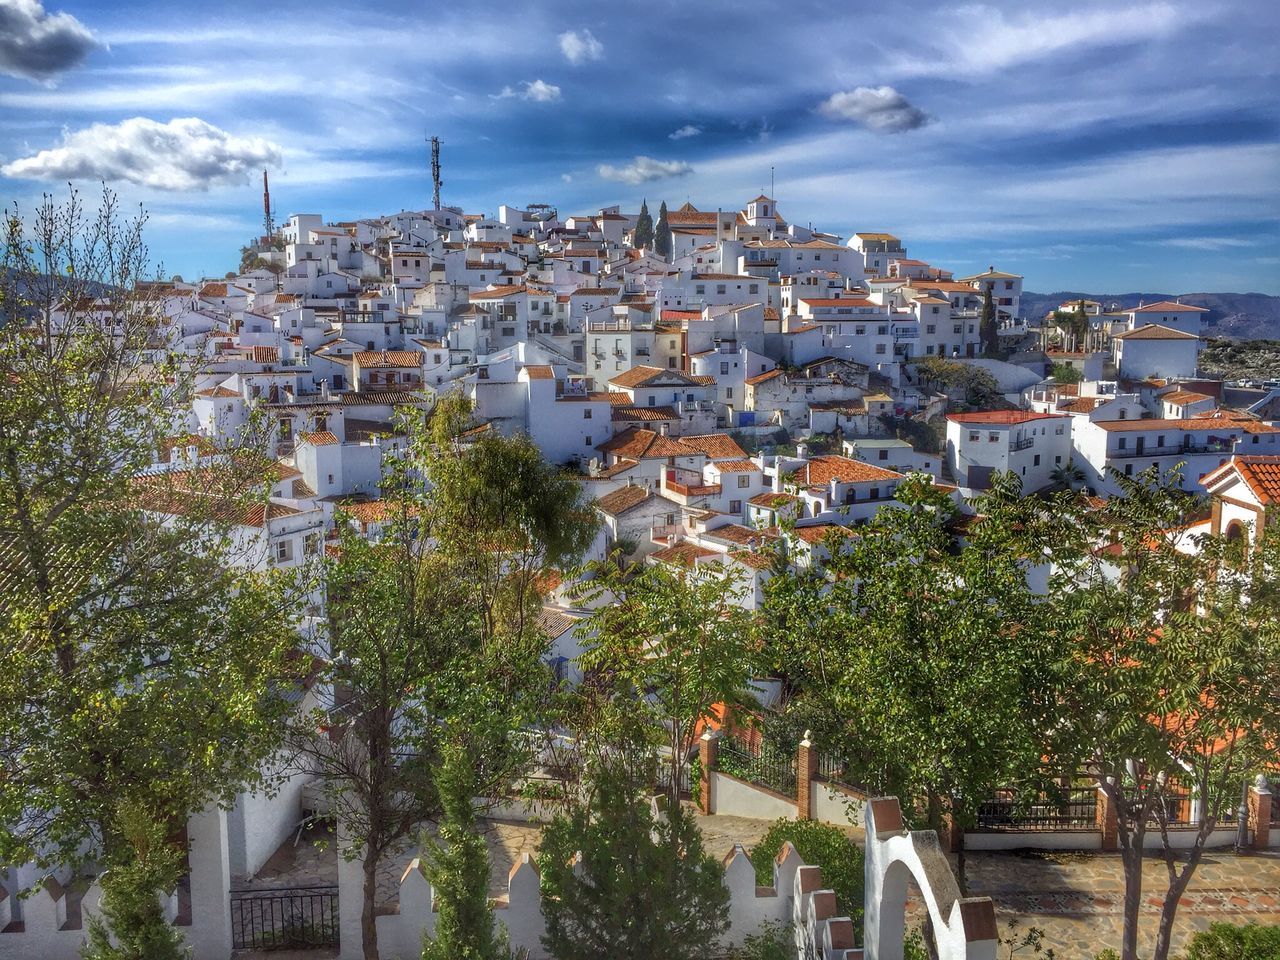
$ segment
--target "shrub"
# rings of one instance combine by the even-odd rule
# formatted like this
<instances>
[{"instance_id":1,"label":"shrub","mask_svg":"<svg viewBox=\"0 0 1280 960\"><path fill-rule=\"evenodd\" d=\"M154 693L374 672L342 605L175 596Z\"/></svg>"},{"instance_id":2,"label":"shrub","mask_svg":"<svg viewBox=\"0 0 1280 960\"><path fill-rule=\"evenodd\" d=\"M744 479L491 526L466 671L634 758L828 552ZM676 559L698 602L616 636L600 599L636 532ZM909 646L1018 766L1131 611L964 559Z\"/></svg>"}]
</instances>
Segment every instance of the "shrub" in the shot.
<instances>
[{"instance_id":1,"label":"shrub","mask_svg":"<svg viewBox=\"0 0 1280 960\"><path fill-rule=\"evenodd\" d=\"M1185 954L1185 960L1280 960L1280 926L1262 926L1252 923L1240 926L1221 922L1211 924L1208 930L1199 932L1192 937Z\"/></svg>"},{"instance_id":2,"label":"shrub","mask_svg":"<svg viewBox=\"0 0 1280 960\"><path fill-rule=\"evenodd\" d=\"M765 922L757 932L746 937L742 946L731 950L728 955L728 960L795 960L796 949L791 925Z\"/></svg>"},{"instance_id":3,"label":"shrub","mask_svg":"<svg viewBox=\"0 0 1280 960\"><path fill-rule=\"evenodd\" d=\"M773 824L751 853L751 860L756 872L758 885L773 884L773 863L784 842L790 841L805 862L821 867L824 886L837 894L838 908L854 920L860 942L864 899L864 854L842 831L831 825L815 821L793 821L781 819Z\"/></svg>"}]
</instances>

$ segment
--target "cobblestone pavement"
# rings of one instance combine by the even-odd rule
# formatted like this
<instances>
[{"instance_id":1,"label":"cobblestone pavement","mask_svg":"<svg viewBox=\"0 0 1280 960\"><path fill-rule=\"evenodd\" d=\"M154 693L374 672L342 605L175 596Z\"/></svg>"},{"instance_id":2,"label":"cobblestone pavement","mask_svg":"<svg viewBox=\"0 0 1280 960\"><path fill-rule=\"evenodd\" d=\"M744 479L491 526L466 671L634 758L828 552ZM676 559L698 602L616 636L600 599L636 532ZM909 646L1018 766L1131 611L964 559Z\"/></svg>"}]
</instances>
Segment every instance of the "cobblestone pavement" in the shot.
<instances>
[{"instance_id":1,"label":"cobblestone pavement","mask_svg":"<svg viewBox=\"0 0 1280 960\"><path fill-rule=\"evenodd\" d=\"M1002 929L1010 918L1017 917L1022 930L1031 925L1043 929L1059 960L1091 960L1102 948L1119 946L1123 895L1123 868L1118 855L1020 852L990 853L970 852L966 862L971 895L993 897ZM1280 850L1272 853L1237 857L1227 852L1210 851L1202 861L1181 903L1175 929L1175 952L1183 946L1190 935L1216 921L1280 924ZM324 848L315 842L333 839L318 831L302 838L296 847L288 840L248 885L254 888L336 883L337 856L331 841ZM492 867L491 892L505 892L508 873L524 852L536 854L540 830L535 824L491 819L485 823ZM698 817L708 853L722 859L739 842L749 850L761 839L771 822L727 816ZM1144 865L1144 899L1140 949L1148 952L1153 944L1166 875L1163 859L1150 855ZM379 901L385 910L395 905L399 883L414 854L408 847L385 862L378 878ZM850 827L850 835L861 844L862 830ZM918 902L909 907L914 918L920 916ZM282 954L270 954L274 960L285 960Z\"/></svg>"}]
</instances>

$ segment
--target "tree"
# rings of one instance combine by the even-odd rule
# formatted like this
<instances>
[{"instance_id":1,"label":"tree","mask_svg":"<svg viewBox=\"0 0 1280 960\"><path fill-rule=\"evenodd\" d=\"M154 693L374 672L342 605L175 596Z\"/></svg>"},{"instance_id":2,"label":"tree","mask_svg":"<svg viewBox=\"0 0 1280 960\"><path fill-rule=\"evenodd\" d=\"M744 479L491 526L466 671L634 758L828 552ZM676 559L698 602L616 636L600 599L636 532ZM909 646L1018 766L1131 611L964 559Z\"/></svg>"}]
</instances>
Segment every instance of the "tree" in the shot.
<instances>
[{"instance_id":1,"label":"tree","mask_svg":"<svg viewBox=\"0 0 1280 960\"><path fill-rule=\"evenodd\" d=\"M167 836L164 821L136 802L122 801L118 811L117 824L120 834L128 843L127 854L116 863L109 864L99 881L103 891L99 913L90 920L88 941L83 952L84 960L181 960L189 954L183 949L181 936L163 913L158 892L172 892L185 869L182 851L174 846Z\"/></svg>"},{"instance_id":2,"label":"tree","mask_svg":"<svg viewBox=\"0 0 1280 960\"><path fill-rule=\"evenodd\" d=\"M679 805L668 808L664 816L655 817L643 795L647 788L646 770L617 757L604 760L593 772L588 800L555 817L545 829L539 860L543 889L543 910L547 931L542 943L557 960L592 960L604 956L628 960L646 960L656 957L684 960L706 957L728 925L728 894L721 865L705 852L695 819Z\"/></svg>"},{"instance_id":3,"label":"tree","mask_svg":"<svg viewBox=\"0 0 1280 960\"><path fill-rule=\"evenodd\" d=\"M1059 383L1066 384L1075 384L1080 383L1083 379L1083 373L1076 367L1068 363L1063 362L1053 363L1049 374Z\"/></svg>"},{"instance_id":4,"label":"tree","mask_svg":"<svg viewBox=\"0 0 1280 960\"><path fill-rule=\"evenodd\" d=\"M957 543L952 532L956 509L924 476L912 476L898 488L899 507L884 509L827 560L824 572L804 571L773 578L766 588L774 656L811 711L821 716L821 746L846 762L848 775L876 791L901 796L908 815L932 828L972 826L978 806L998 789L1013 786L1035 790L1043 767L1046 702L1053 692L1051 650L1037 635L1038 606L1027 585L1022 546L1011 538L1014 525L1030 523L1018 508L1020 490L1015 476L1000 474L992 493L977 504L978 518L969 523L964 544ZM1039 537L1035 529L1022 529L1024 541ZM963 890L963 860L958 873Z\"/></svg>"},{"instance_id":5,"label":"tree","mask_svg":"<svg viewBox=\"0 0 1280 960\"><path fill-rule=\"evenodd\" d=\"M129 907L145 903L140 886L159 877L149 866L165 859L154 846L145 865L121 806L127 800L169 828L213 802L230 803L241 789L262 779L262 764L280 744L280 720L291 707L287 693L301 671L292 619L301 585L281 572L253 573L231 539L231 528L262 511L273 466L252 442L216 450L204 467L142 474L162 455L191 392L191 375L176 364L143 362L168 333L156 286L140 284L151 268L143 235L146 215L124 218L114 195L106 190L99 211L90 216L76 192L65 203L46 196L28 219L6 210L0 281L0 567L0 862L74 869L84 864L105 863L125 885L107 918L116 933L147 923ZM166 841L181 851L180 829Z\"/></svg>"},{"instance_id":6,"label":"tree","mask_svg":"<svg viewBox=\"0 0 1280 960\"><path fill-rule=\"evenodd\" d=\"M919 383L924 387L947 392L962 391L963 402L972 407L983 408L1001 400L998 382L990 372L978 366L939 356L927 356L914 361L914 371Z\"/></svg>"},{"instance_id":7,"label":"tree","mask_svg":"<svg viewBox=\"0 0 1280 960\"><path fill-rule=\"evenodd\" d=\"M1085 769L1095 776L1115 815L1125 878L1122 959L1136 959L1145 838L1156 829L1167 876L1153 958L1166 960L1179 901L1197 869L1210 833L1238 803L1243 783L1258 771L1280 735L1280 612L1277 585L1280 542L1270 537L1251 547L1222 537L1188 534L1183 526L1202 509L1197 498L1180 490L1178 474L1149 470L1136 477L1114 476L1123 493L1098 511L1064 495L1049 505L1059 527L1048 542L1055 572L1049 583L1050 620L1068 655L1053 730L1073 742ZM1176 850L1169 829L1176 821L1188 822L1193 804L1200 818Z\"/></svg>"},{"instance_id":8,"label":"tree","mask_svg":"<svg viewBox=\"0 0 1280 960\"><path fill-rule=\"evenodd\" d=\"M582 655L582 664L611 678L618 696L630 704L637 715L648 718L652 739L667 746L669 771L666 783L669 809L679 805L681 775L704 722L714 717L713 707L722 703L728 710L743 704L748 696L747 687L758 659L749 615L738 603L742 589L736 573L729 565L679 568L659 564L628 575L612 560L592 567L593 577L579 588L578 597L595 612L579 629L588 647Z\"/></svg>"},{"instance_id":9,"label":"tree","mask_svg":"<svg viewBox=\"0 0 1280 960\"><path fill-rule=\"evenodd\" d=\"M990 283L984 289L979 325L979 331L983 352L989 356L1000 356L998 328L994 303Z\"/></svg>"},{"instance_id":10,"label":"tree","mask_svg":"<svg viewBox=\"0 0 1280 960\"><path fill-rule=\"evenodd\" d=\"M853 920L858 933L858 941L862 941L861 929L865 898L864 885L865 858L862 850L836 826L818 821L808 820L801 821L781 819L774 822L749 855L756 872L757 883L763 886L773 886L775 860L784 842L790 842L805 863L821 867L824 886L836 892L838 908Z\"/></svg>"},{"instance_id":11,"label":"tree","mask_svg":"<svg viewBox=\"0 0 1280 960\"><path fill-rule=\"evenodd\" d=\"M327 569L329 647L317 650L336 695L332 711L321 711L299 723L292 738L302 763L326 784L344 831L343 855L361 858L363 871L362 939L365 958L376 959L376 875L381 862L425 823L440 816L443 798L437 780L445 747L464 730L473 766L469 774L481 796L497 794L523 769L527 752L512 735L536 716L549 679L541 659L546 645L535 618L547 572L557 564L575 562L594 534L594 521L577 484L543 461L528 438L491 435L468 441L469 405L453 394L439 403L429 428L404 420L410 439L408 457L392 464L383 485L390 516L381 543L370 544L347 528Z\"/></svg>"},{"instance_id":12,"label":"tree","mask_svg":"<svg viewBox=\"0 0 1280 960\"><path fill-rule=\"evenodd\" d=\"M638 249L652 248L654 240L654 228L652 218L647 207L647 201L642 201L642 205L634 228L632 246Z\"/></svg>"},{"instance_id":13,"label":"tree","mask_svg":"<svg viewBox=\"0 0 1280 960\"><path fill-rule=\"evenodd\" d=\"M1085 474L1081 467L1074 463L1074 459L1069 457L1066 464L1055 466L1050 475L1052 483L1058 487L1075 491L1082 488L1086 479Z\"/></svg>"},{"instance_id":14,"label":"tree","mask_svg":"<svg viewBox=\"0 0 1280 960\"><path fill-rule=\"evenodd\" d=\"M461 744L454 742L445 748L436 785L440 798L442 815L438 837L425 840L428 852L425 874L433 889L437 908L434 937L424 938L423 960L506 960L512 954L495 928L493 912L488 899L489 861L485 839L477 830L477 820L473 801L477 786L474 766Z\"/></svg>"},{"instance_id":15,"label":"tree","mask_svg":"<svg viewBox=\"0 0 1280 960\"><path fill-rule=\"evenodd\" d=\"M654 246L656 254L664 258L670 258L673 247L671 229L668 222L668 212L666 202L662 201L660 205L659 216L655 229Z\"/></svg>"}]
</instances>

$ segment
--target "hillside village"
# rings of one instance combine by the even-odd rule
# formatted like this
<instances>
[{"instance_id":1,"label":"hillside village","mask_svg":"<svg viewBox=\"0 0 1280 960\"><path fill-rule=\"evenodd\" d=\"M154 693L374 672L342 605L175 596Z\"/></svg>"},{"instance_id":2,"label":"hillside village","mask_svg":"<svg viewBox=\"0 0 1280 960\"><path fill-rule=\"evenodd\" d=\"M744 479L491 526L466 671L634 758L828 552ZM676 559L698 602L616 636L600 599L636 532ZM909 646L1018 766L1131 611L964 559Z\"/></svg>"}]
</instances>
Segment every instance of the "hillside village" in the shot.
<instances>
[{"instance_id":1,"label":"hillside village","mask_svg":"<svg viewBox=\"0 0 1280 960\"><path fill-rule=\"evenodd\" d=\"M734 211L682 207L563 215L552 206L500 207L493 218L448 207L340 222L298 213L245 245L240 272L218 279L138 283L136 293L164 318L141 358L147 374L190 373L193 394L174 415L174 430L130 481L167 525L216 503L227 452L251 435L269 455L268 486L256 507L233 517L237 562L245 572L298 574L406 529L396 500L415 429L464 399L468 420L456 443L528 437L544 461L582 493L594 523L580 562L721 578L714 619L761 616L773 578L810 574L834 598L860 578L835 568L844 549L895 510L934 510L958 545L1010 489L1023 500L1073 493L1098 518L1141 477L1171 474L1178 490L1212 506L1166 530L1173 555L1195 556L1199 536L1261 544L1280 499L1280 382L1215 380L1201 369L1204 309L1170 300L1113 312L1084 299L1031 318L1022 310L1022 277L1007 263L965 276L908 255L909 241L882 231L838 236L792 222L763 194ZM941 956L994 957L994 907L988 897L961 900L944 854L1032 847L1118 851L1115 778L1061 778L1062 798L1019 813L1004 786L983 795L972 834L905 835L898 803L848 779L841 759L796 730L783 757L716 701L664 756L674 766L665 788L709 818L819 820L864 832L868 905L885 898L897 927L868 906L866 937L883 937L883 956L900 956L906 863L956 945ZM296 868L300 839L319 819L339 820L315 771L302 764L267 790L246 787L190 818L188 874L163 907L204 959L260 944L255 928L281 857ZM289 902L322 897L327 940L343 957L415 951L438 908L416 859L378 882L355 861L329 855L321 894L289 874ZM737 844L723 857L734 943L772 922L794 923L816 955L854 959L855 928L792 846L779 851L769 888ZM98 887L35 863L0 870L0 928L29 938L0 938L0 957L73 957ZM603 607L580 569L533 567L544 665L571 687L600 677L582 657ZM1242 814L1187 790L1164 813L1197 849L1236 844L1237 817L1249 848L1265 852L1280 839L1280 808L1264 778L1243 784L1233 767L1229 797L1248 796ZM515 941L540 957L545 891L529 853L512 861L500 910ZM301 656L300 706L339 717L342 687L315 680L344 665L324 652ZM52 331L113 319L108 297L61 302L49 320ZM1123 545L1102 520L1083 549L1104 582L1116 576ZM1015 574L1042 598L1068 567L1018 556ZM751 710L780 715L788 692L782 680L750 676ZM315 588L293 624L306 639L321 635L331 594ZM508 820L538 819L505 795L491 803ZM337 721L320 726L320 741L339 740ZM167 479L184 495L154 495ZM496 579L515 575L499 558ZM955 903L954 917L928 898ZM7 894L40 889L29 902Z\"/></svg>"}]
</instances>

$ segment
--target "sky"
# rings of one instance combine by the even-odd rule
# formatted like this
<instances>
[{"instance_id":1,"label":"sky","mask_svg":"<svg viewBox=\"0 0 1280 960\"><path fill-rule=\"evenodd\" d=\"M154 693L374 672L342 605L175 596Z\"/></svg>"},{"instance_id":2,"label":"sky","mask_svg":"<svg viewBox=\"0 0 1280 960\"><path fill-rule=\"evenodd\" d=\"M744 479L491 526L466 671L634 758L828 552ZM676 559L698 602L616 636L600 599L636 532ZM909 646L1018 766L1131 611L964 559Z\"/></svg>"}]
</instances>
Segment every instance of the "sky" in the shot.
<instances>
[{"instance_id":1,"label":"sky","mask_svg":"<svg viewBox=\"0 0 1280 960\"><path fill-rule=\"evenodd\" d=\"M1280 292L1280 4L1270 0L988 3L738 2L648 0L601 5L459 0L162 3L142 0L0 0L0 201L28 210L44 191L100 194L99 181L149 212L148 240L168 274L219 276L237 265L239 247L261 231L261 169L269 168L277 220L305 211L336 220L430 207L429 135L442 138L443 203L494 215L499 204L551 203L564 215L590 213L610 204L737 209L761 192L772 193L784 218L833 232L888 231L902 238L910 254L964 274L992 265L1023 274L1030 291Z\"/></svg>"}]
</instances>

